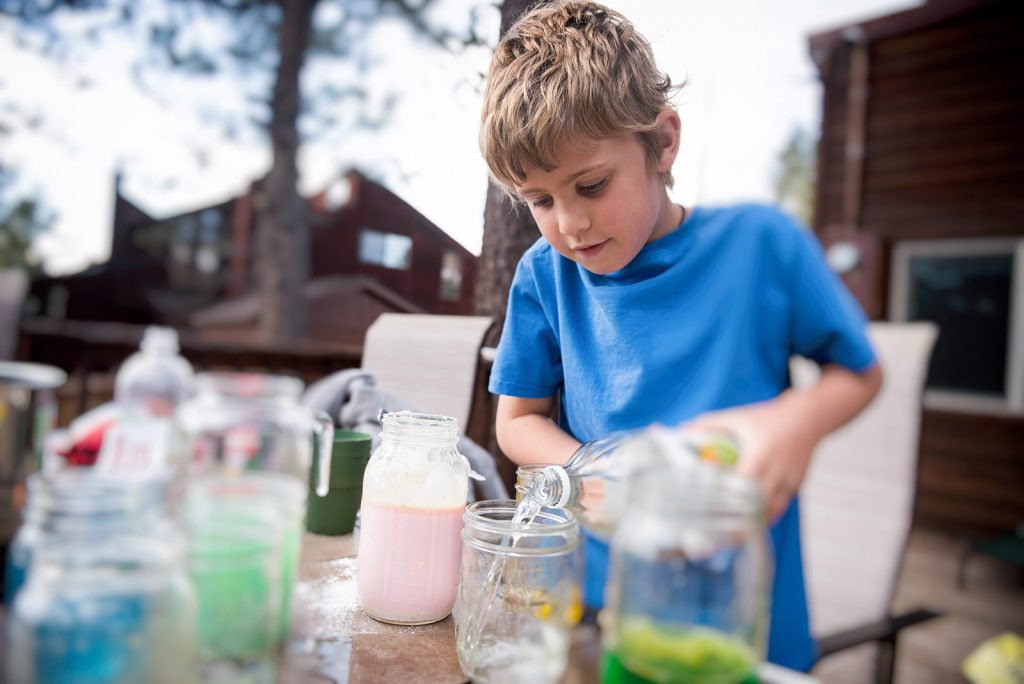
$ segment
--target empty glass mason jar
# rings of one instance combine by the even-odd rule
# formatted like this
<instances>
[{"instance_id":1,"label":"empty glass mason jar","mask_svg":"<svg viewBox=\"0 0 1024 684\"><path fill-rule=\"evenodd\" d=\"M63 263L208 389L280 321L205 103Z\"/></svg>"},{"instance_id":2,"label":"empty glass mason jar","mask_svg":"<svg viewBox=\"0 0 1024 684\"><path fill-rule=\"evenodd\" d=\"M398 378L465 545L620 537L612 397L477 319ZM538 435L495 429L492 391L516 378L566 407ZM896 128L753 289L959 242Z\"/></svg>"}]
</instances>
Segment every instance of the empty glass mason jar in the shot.
<instances>
[{"instance_id":1,"label":"empty glass mason jar","mask_svg":"<svg viewBox=\"0 0 1024 684\"><path fill-rule=\"evenodd\" d=\"M310 478L312 438L315 433L319 446L319 470L316 477L317 494L326 495L329 484L333 423L330 417L321 412L313 412L299 402L304 383L296 378L249 373L206 372L197 374L195 380L196 395L180 406L175 417L179 433L179 448L192 476L257 471L292 475L305 486Z\"/></svg>"},{"instance_id":2,"label":"empty glass mason jar","mask_svg":"<svg viewBox=\"0 0 1024 684\"><path fill-rule=\"evenodd\" d=\"M530 524L513 524L516 501L484 501L471 504L466 510L462 535L464 542L458 602L455 613L457 654L464 673L477 683L492 684L527 682L541 684L557 682L567 667L571 628L578 622L582 611L579 584L578 526L571 512L561 509L543 509Z\"/></svg>"},{"instance_id":3,"label":"empty glass mason jar","mask_svg":"<svg viewBox=\"0 0 1024 684\"><path fill-rule=\"evenodd\" d=\"M756 669L765 656L772 563L758 484L712 465L682 470L660 469L640 471L630 482L627 509L611 543L611 567L604 611L601 616L603 631L602 681L606 684L661 682L712 682L724 684L756 684Z\"/></svg>"},{"instance_id":4,"label":"empty glass mason jar","mask_svg":"<svg viewBox=\"0 0 1024 684\"><path fill-rule=\"evenodd\" d=\"M469 464L457 449L458 433L457 421L450 417L402 411L383 415L380 443L371 456L364 471L357 567L357 589L363 611L374 619L390 623L410 625L436 622L451 613L457 594L462 542L460 532L468 494Z\"/></svg>"},{"instance_id":5,"label":"empty glass mason jar","mask_svg":"<svg viewBox=\"0 0 1024 684\"><path fill-rule=\"evenodd\" d=\"M35 538L31 546L25 584L18 593L10 616L7 669L8 681L33 683L96 682L127 684L137 682L172 683L193 681L195 600L184 566L182 538L163 507L164 482L101 481L88 473L64 472L33 479Z\"/></svg>"}]
</instances>

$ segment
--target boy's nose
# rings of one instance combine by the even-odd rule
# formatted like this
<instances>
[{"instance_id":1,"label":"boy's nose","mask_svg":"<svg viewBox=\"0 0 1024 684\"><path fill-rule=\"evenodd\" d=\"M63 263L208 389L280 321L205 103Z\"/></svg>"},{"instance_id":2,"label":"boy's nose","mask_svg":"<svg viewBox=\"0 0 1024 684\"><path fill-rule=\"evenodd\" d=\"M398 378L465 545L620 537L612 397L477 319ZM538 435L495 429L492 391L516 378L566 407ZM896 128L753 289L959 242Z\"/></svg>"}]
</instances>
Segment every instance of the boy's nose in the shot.
<instances>
[{"instance_id":1,"label":"boy's nose","mask_svg":"<svg viewBox=\"0 0 1024 684\"><path fill-rule=\"evenodd\" d=\"M590 227L590 220L586 212L571 208L566 208L560 213L559 220L559 232L566 237L577 237Z\"/></svg>"}]
</instances>

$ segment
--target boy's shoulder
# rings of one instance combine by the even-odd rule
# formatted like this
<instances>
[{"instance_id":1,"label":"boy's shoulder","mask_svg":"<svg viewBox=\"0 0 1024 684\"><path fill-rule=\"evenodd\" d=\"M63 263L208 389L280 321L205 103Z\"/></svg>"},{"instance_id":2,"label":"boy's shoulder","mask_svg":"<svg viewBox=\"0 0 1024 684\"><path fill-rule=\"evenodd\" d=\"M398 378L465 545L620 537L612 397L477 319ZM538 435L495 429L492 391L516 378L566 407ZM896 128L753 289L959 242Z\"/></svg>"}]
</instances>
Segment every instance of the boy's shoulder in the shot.
<instances>
[{"instance_id":1,"label":"boy's shoulder","mask_svg":"<svg viewBox=\"0 0 1024 684\"><path fill-rule=\"evenodd\" d=\"M808 242L814 240L813 234L796 219L775 205L755 203L743 203L728 206L701 208L695 211L695 218L699 219L695 229L707 239L723 248L732 250L742 248L759 249L766 258L769 253L786 262L807 246Z\"/></svg>"},{"instance_id":2,"label":"boy's shoulder","mask_svg":"<svg viewBox=\"0 0 1024 684\"><path fill-rule=\"evenodd\" d=\"M739 227L750 230L773 231L782 231L801 230L799 223L775 205L749 202L698 209L704 223L721 225L721 227L733 229Z\"/></svg>"}]
</instances>

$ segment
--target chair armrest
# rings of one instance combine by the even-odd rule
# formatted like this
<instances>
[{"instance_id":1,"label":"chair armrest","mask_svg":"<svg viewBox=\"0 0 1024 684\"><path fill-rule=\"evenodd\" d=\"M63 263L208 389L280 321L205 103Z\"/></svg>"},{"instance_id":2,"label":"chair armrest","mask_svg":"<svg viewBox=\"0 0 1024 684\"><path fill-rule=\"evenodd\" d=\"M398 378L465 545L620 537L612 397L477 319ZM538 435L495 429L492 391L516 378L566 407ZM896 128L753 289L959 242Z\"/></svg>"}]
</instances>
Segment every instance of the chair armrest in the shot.
<instances>
[{"instance_id":1,"label":"chair armrest","mask_svg":"<svg viewBox=\"0 0 1024 684\"><path fill-rule=\"evenodd\" d=\"M889 617L822 637L817 641L820 659L837 652L866 643L891 640L903 629L944 615L929 609L918 609L901 615Z\"/></svg>"}]
</instances>

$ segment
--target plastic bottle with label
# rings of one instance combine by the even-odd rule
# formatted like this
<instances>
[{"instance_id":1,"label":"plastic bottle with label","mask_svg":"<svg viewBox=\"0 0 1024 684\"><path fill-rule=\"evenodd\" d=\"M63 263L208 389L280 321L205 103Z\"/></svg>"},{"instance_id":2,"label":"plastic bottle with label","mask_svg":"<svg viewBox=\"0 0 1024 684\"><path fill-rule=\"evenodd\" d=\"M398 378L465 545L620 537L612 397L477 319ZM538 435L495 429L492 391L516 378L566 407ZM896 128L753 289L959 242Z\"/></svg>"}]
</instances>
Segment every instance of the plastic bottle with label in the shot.
<instances>
[{"instance_id":1,"label":"plastic bottle with label","mask_svg":"<svg viewBox=\"0 0 1024 684\"><path fill-rule=\"evenodd\" d=\"M178 335L174 329L150 325L145 331L139 351L129 357L121 366L116 376L114 396L116 403L126 410L143 410L151 415L170 416L178 405L190 395L193 381L193 368L179 353Z\"/></svg>"},{"instance_id":2,"label":"plastic bottle with label","mask_svg":"<svg viewBox=\"0 0 1024 684\"><path fill-rule=\"evenodd\" d=\"M527 522L543 507L566 508L576 514L581 524L591 532L606 539L610 537L625 511L628 483L634 473L647 468L688 469L694 478L714 478L724 469L731 469L740 458L736 441L732 436L720 432L688 431L655 425L641 430L617 432L582 445L564 466L550 465L523 465L517 471L517 497L523 500L517 512L517 519Z\"/></svg>"},{"instance_id":3,"label":"plastic bottle with label","mask_svg":"<svg viewBox=\"0 0 1024 684\"><path fill-rule=\"evenodd\" d=\"M191 365L179 353L178 335L174 330L166 327L151 326L146 329L138 352L130 356L121 366L115 378L114 401L116 416L113 425L105 431L96 465L99 470L112 474L147 475L157 473L171 466L170 459L172 419L176 407L191 395L194 375Z\"/></svg>"}]
</instances>

